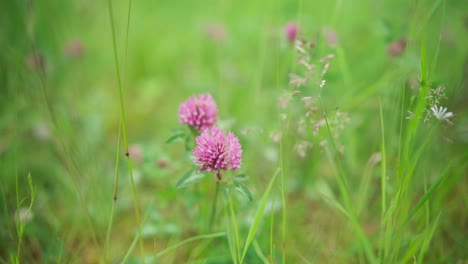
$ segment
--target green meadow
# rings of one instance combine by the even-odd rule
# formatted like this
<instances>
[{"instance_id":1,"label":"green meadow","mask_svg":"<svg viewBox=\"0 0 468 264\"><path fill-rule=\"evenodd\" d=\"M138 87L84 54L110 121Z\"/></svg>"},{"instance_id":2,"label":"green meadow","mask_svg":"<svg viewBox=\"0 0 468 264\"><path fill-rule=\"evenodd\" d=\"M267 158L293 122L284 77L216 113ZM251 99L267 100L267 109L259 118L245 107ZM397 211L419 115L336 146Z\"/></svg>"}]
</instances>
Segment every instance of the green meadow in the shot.
<instances>
[{"instance_id":1,"label":"green meadow","mask_svg":"<svg viewBox=\"0 0 468 264\"><path fill-rule=\"evenodd\" d=\"M468 263L468 2L461 0L379 1L247 0L153 1L30 0L1 2L0 12L0 263L302 263ZM216 127L234 134L242 149L241 165L235 171L227 167L217 172L204 171L193 150L199 146L202 132L180 121L179 105L202 94L211 94L217 106ZM213 164L229 158L229 144L224 154L216 156ZM196 103L196 115L203 108ZM212 146L225 146L224 141Z\"/></svg>"}]
</instances>

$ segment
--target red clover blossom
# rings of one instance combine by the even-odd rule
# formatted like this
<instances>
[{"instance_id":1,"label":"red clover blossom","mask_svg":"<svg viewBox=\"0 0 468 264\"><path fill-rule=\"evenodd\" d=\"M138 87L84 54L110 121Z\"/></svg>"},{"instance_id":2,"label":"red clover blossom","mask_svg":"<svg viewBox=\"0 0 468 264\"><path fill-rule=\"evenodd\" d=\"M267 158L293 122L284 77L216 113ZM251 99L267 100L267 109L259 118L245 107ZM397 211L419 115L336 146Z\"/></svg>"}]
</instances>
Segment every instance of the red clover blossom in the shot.
<instances>
[{"instance_id":1,"label":"red clover blossom","mask_svg":"<svg viewBox=\"0 0 468 264\"><path fill-rule=\"evenodd\" d=\"M196 148L192 151L195 156L194 161L201 166L199 171L216 171L219 180L220 179L219 172L221 170L237 170L241 165L242 149L237 137L232 132L226 133L222 131L214 125L211 129L204 130L202 134L196 138Z\"/></svg>"},{"instance_id":2,"label":"red clover blossom","mask_svg":"<svg viewBox=\"0 0 468 264\"><path fill-rule=\"evenodd\" d=\"M198 131L202 131L205 129L213 126L217 120L217 115L218 111L216 103L213 98L210 94L202 94L200 95L193 96L188 99L180 104L179 109L179 119L182 124L186 124L193 127Z\"/></svg>"}]
</instances>

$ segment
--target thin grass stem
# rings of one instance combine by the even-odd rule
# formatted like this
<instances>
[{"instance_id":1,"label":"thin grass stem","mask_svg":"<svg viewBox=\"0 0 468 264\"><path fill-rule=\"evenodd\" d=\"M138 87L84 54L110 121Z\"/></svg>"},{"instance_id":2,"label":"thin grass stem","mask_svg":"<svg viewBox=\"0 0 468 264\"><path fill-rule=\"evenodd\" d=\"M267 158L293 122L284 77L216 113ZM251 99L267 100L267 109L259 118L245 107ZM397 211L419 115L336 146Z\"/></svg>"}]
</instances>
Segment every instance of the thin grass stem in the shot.
<instances>
[{"instance_id":1,"label":"thin grass stem","mask_svg":"<svg viewBox=\"0 0 468 264\"><path fill-rule=\"evenodd\" d=\"M219 194L219 185L220 185L219 181L216 181L216 184L214 196L212 201L211 214L209 224L209 231L211 231L213 227L214 220L216 215L217 202Z\"/></svg>"},{"instance_id":2,"label":"thin grass stem","mask_svg":"<svg viewBox=\"0 0 468 264\"><path fill-rule=\"evenodd\" d=\"M112 4L112 0L108 0L108 5L109 17L111 26L114 57L115 66L117 77L119 96L120 107L121 125L123 136L124 145L127 162L128 171L131 184L132 194L134 205L134 209L137 225L137 229L139 234L139 238L140 252L143 263L144 261L144 251L143 242L141 236L141 219L139 209L138 199L134 181L132 165L128 150L128 142L126 130L125 113L124 107L123 92L123 87L121 82L119 65L117 51L117 46L115 28L114 21ZM128 38L128 24L127 27L127 33L126 37ZM127 21L129 23L130 19L129 17ZM129 14L130 16L130 9Z\"/></svg>"},{"instance_id":3,"label":"thin grass stem","mask_svg":"<svg viewBox=\"0 0 468 264\"><path fill-rule=\"evenodd\" d=\"M114 186L113 199L110 218L109 220L107 232L106 236L105 255L105 262L109 262L108 256L109 246L110 236L112 228L115 212L115 208L117 200L118 190L119 165L121 144L121 130L120 128L118 134L117 149L115 165L114 184ZM119 121L119 127L121 126L120 122L122 121Z\"/></svg>"}]
</instances>

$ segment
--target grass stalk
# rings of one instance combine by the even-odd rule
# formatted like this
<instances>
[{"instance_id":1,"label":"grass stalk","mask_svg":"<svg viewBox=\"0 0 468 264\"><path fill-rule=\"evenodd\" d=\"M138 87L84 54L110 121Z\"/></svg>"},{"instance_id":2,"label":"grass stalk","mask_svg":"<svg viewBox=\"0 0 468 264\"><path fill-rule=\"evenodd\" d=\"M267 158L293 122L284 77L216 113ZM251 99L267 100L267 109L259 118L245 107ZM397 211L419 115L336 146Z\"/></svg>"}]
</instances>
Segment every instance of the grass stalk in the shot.
<instances>
[{"instance_id":1,"label":"grass stalk","mask_svg":"<svg viewBox=\"0 0 468 264\"><path fill-rule=\"evenodd\" d=\"M263 217L263 214L268 200L270 196L271 191L276 178L280 172L280 169L277 169L275 173L272 178L271 178L267 187L260 201L259 207L257 209L254 217L253 222L249 230L245 244L243 248L242 253L240 260L240 263L243 263L244 260L248 249L255 236L258 229L258 227Z\"/></svg>"},{"instance_id":2,"label":"grass stalk","mask_svg":"<svg viewBox=\"0 0 468 264\"><path fill-rule=\"evenodd\" d=\"M227 198L228 200L228 206L230 218L230 222L233 230L234 232L235 246L236 256L240 264L241 263L242 263L240 252L240 245L239 230L238 230L236 218L233 204L232 197L232 191L231 189Z\"/></svg>"},{"instance_id":3,"label":"grass stalk","mask_svg":"<svg viewBox=\"0 0 468 264\"><path fill-rule=\"evenodd\" d=\"M137 224L137 228L139 235L139 240L140 252L143 263L145 257L143 243L141 233L141 219L140 214L137 194L134 181L132 165L128 150L128 142L126 130L125 114L123 94L123 87L121 82L119 64L117 52L117 46L115 29L113 13L112 0L108 0L108 6L109 16L112 34L113 49L114 57L114 61L117 77L118 88L119 94L120 110L121 126L122 131L126 158L130 181L131 182L132 196L134 204L134 211L136 219ZM126 37L128 42L128 29L129 25L127 23L127 33ZM130 23L130 18L128 18L127 22ZM129 17L130 15L130 9L129 11Z\"/></svg>"},{"instance_id":4,"label":"grass stalk","mask_svg":"<svg viewBox=\"0 0 468 264\"><path fill-rule=\"evenodd\" d=\"M352 227L358 238L360 241L362 249L363 248L368 262L372 263L376 263L376 259L374 255L372 247L370 242L364 233L353 208L348 188L346 177L342 167L341 160L338 156L335 160L339 172L337 179L338 186L344 203L344 207L348 214L351 222ZM333 147L334 153L339 153L338 149L334 140L329 123L321 97L319 96L319 100L325 121L329 137Z\"/></svg>"},{"instance_id":5,"label":"grass stalk","mask_svg":"<svg viewBox=\"0 0 468 264\"><path fill-rule=\"evenodd\" d=\"M195 236L184 240L174 245L170 246L163 250L157 253L156 255L158 258L169 253L182 246L192 242L195 241L200 240L217 238L226 236L226 232L216 232L218 233L207 234Z\"/></svg>"},{"instance_id":6,"label":"grass stalk","mask_svg":"<svg viewBox=\"0 0 468 264\"><path fill-rule=\"evenodd\" d=\"M108 256L109 246L110 236L112 228L115 213L115 209L117 200L118 190L119 165L121 144L121 129L119 129L118 135L117 148L115 165L114 184L113 199L110 218L109 220L107 232L106 236L105 249L105 262L109 262ZM119 128L120 126L121 125L119 121Z\"/></svg>"},{"instance_id":7,"label":"grass stalk","mask_svg":"<svg viewBox=\"0 0 468 264\"><path fill-rule=\"evenodd\" d=\"M48 96L47 89L47 81L44 69L41 69L37 74L40 81L40 88L44 103L45 103L48 115L55 135L57 135L57 149L63 156L62 158L64 159L65 165L70 174L75 176L75 179L73 180L80 204L84 212L86 219L87 224L89 229L91 233L91 238L95 247L96 248L100 248L99 244L94 226L93 226L91 218L82 193L79 187L78 179L83 178L78 169L78 167L73 160L71 155L65 143L63 136L60 132L61 130L57 118L54 114L53 108ZM37 55L37 49L35 43L31 38L31 45L33 53ZM39 64L39 58L36 56L34 56L34 60L36 64Z\"/></svg>"},{"instance_id":8,"label":"grass stalk","mask_svg":"<svg viewBox=\"0 0 468 264\"><path fill-rule=\"evenodd\" d=\"M213 226L214 221L216 214L217 203L219 191L219 185L220 185L219 181L216 181L216 184L214 196L212 201L211 214L209 224L209 231L211 231Z\"/></svg>"},{"instance_id":9,"label":"grass stalk","mask_svg":"<svg viewBox=\"0 0 468 264\"><path fill-rule=\"evenodd\" d=\"M381 164L381 217L380 238L380 242L379 253L380 263L385 263L385 256L386 252L385 251L386 245L385 234L384 229L385 231L385 223L384 218L385 220L386 206L386 160L385 137L385 132L383 114L382 104L380 100L379 106L380 106L381 135L382 139L381 146L381 153L382 157Z\"/></svg>"}]
</instances>

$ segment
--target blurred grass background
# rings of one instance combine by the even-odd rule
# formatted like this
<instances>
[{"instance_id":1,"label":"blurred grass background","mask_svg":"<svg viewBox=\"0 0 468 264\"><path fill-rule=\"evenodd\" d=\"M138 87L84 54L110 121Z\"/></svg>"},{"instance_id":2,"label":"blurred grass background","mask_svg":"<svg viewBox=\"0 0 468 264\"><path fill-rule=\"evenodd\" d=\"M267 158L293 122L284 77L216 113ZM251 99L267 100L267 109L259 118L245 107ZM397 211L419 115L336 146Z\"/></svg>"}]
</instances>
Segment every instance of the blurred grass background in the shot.
<instances>
[{"instance_id":1,"label":"blurred grass background","mask_svg":"<svg viewBox=\"0 0 468 264\"><path fill-rule=\"evenodd\" d=\"M388 196L396 195L400 125L417 93L411 88L421 75L421 41L426 37L429 81L446 85L447 100L445 104L455 115L452 127L422 125L412 145L415 149L430 136L427 146L417 160L405 206L411 209L450 163L447 177L432 196L424 214L418 214L400 242L399 260L413 262L405 257L411 246L428 228L421 219L439 220L425 257L423 263L463 263L468 261L467 171L468 119L466 115L468 96L468 4L464 1L284 1L159 1L132 1L127 57L125 51L128 1L113 2L118 55L124 82L124 96L129 144L142 156L134 165L140 209L145 219L142 228L146 253L150 256L183 239L206 233L214 184L207 179L193 188L177 190L174 184L189 167L182 145L165 145L172 129L178 127L177 109L180 103L192 94L210 92L218 102L221 124L239 136L244 151L242 171L249 175L247 183L255 198L252 204L240 199L237 210L240 229L246 235L257 203L283 156L287 211L286 241L281 241L281 198L279 188L274 189L266 215L273 215L274 257L270 256L270 222L264 221L257 238L258 246L274 264L285 251L287 263L363 263L365 259L346 218L322 195L339 200L334 158L320 147L312 147L305 158L300 158L293 148L297 139L292 128L281 128L277 102L283 91L290 90L288 74L297 70L294 48L283 35L285 23L297 21L302 36L316 42L318 57L335 54L322 95L326 110L338 109L349 113L351 121L340 135L340 142L346 148L341 158L361 226L376 251L379 246L380 214L380 162L372 162L372 155L381 151L379 101L383 108L387 154ZM119 125L120 109L107 2L103 1L48 1L2 1L0 11L0 171L1 175L0 262L7 263L16 255L19 239L16 229L19 209L30 206L29 174L37 191L21 242L20 263L103 263L105 236L112 206L114 171ZM121 261L136 232L128 172L121 149L118 199L108 254L113 262ZM231 263L227 241L220 239L189 244L162 258L159 263L205 263ZM390 44L402 38L407 40L406 49L396 57L386 52ZM323 32L326 27L337 33L337 45L327 47ZM282 150L268 135L280 130L284 135ZM261 263L257 251L250 249L246 263ZM224 219L221 215L215 229L224 230ZM130 260L137 263L138 249ZM407 94L402 108L402 90Z\"/></svg>"}]
</instances>

